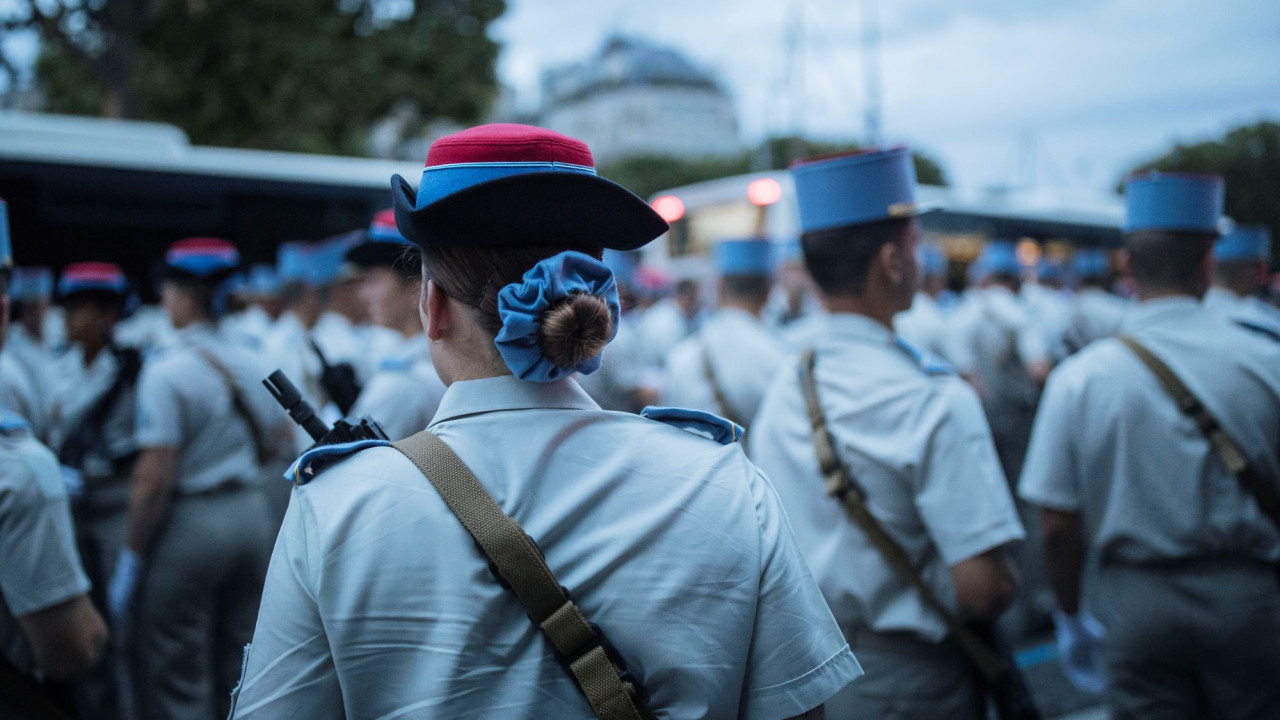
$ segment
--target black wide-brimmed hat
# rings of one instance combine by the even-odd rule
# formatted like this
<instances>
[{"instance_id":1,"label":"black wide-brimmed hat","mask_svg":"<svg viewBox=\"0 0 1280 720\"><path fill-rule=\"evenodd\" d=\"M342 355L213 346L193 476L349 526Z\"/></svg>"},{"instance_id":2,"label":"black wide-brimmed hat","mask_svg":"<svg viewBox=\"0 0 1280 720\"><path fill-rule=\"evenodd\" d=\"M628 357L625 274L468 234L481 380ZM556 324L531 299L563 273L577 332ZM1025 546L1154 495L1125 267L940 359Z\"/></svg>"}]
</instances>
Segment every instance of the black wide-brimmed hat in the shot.
<instances>
[{"instance_id":1,"label":"black wide-brimmed hat","mask_svg":"<svg viewBox=\"0 0 1280 720\"><path fill-rule=\"evenodd\" d=\"M420 246L509 246L542 245L588 249L636 250L667 231L669 225L643 200L620 185L597 176L589 147L577 139L538 127L513 124L491 124L473 128L436 140L429 150L421 183L416 191L398 174L391 179L396 224L407 239Z\"/></svg>"}]
</instances>

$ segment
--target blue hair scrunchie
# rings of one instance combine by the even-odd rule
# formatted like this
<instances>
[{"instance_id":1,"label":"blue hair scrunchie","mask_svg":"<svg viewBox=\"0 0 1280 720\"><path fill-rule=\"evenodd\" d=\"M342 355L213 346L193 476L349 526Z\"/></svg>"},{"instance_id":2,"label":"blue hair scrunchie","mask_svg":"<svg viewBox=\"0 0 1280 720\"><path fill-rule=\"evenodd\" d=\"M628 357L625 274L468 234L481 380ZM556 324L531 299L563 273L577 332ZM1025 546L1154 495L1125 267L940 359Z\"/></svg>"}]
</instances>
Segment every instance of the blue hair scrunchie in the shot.
<instances>
[{"instance_id":1,"label":"blue hair scrunchie","mask_svg":"<svg viewBox=\"0 0 1280 720\"><path fill-rule=\"evenodd\" d=\"M508 284L498 293L498 311L503 324L495 339L495 344L508 368L520 379L535 382L551 382L576 373L589 374L600 368L602 359L599 354L576 367L559 367L543 354L537 339L542 315L556 302L574 293L587 293L603 299L608 306L613 323L610 341L615 337L620 319L620 306L616 281L612 270L602 262L581 252L567 251L541 261L524 274L521 282Z\"/></svg>"}]
</instances>

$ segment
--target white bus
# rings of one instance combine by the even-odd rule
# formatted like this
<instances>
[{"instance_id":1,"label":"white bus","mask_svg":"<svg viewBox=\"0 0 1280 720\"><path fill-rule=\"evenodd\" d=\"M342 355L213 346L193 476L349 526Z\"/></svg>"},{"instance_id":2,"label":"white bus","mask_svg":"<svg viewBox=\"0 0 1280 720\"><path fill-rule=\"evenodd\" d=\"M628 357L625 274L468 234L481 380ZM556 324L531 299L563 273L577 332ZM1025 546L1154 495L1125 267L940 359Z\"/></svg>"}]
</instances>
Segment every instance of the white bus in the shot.
<instances>
[{"instance_id":1,"label":"white bus","mask_svg":"<svg viewBox=\"0 0 1280 720\"><path fill-rule=\"evenodd\" d=\"M938 244L952 260L964 264L974 259L982 244L993 239L1021 240L1031 256L1045 248L1058 253L1073 245L1120 247L1123 204L1119 195L1077 194L1040 190L973 191L926 185L919 187L917 199L923 204L941 206L941 211L924 215L921 221L928 241ZM781 170L727 177L661 191L650 199L651 205L672 225L669 233L643 249L645 263L678 274L705 272L713 243L727 238L765 237L781 244L799 237L798 212L790 173Z\"/></svg>"},{"instance_id":2,"label":"white bus","mask_svg":"<svg viewBox=\"0 0 1280 720\"><path fill-rule=\"evenodd\" d=\"M162 124L0 111L0 197L7 199L17 264L59 267L76 260L105 260L120 263L131 277L145 284L168 242L187 236L219 236L237 242L247 262L274 262L276 247L285 240L314 240L365 227L374 213L390 206L390 176L397 172L415 181L422 171L419 164L357 158L194 146L177 127Z\"/></svg>"}]
</instances>

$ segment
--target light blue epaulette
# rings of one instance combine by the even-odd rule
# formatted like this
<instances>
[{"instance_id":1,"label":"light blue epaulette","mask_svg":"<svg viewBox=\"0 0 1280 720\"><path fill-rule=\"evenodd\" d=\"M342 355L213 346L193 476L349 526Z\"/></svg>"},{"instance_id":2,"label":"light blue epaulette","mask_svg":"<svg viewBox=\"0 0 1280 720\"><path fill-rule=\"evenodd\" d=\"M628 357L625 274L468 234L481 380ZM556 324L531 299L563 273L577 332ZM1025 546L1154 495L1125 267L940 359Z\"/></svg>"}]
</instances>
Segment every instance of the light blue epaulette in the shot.
<instances>
[{"instance_id":1,"label":"light blue epaulette","mask_svg":"<svg viewBox=\"0 0 1280 720\"><path fill-rule=\"evenodd\" d=\"M31 427L27 420L6 408L0 407L0 434L9 435L23 431L30 431Z\"/></svg>"},{"instance_id":2,"label":"light blue epaulette","mask_svg":"<svg viewBox=\"0 0 1280 720\"><path fill-rule=\"evenodd\" d=\"M389 441L370 439L316 447L306 452L293 463L283 477L296 485L304 485L312 481L327 468L360 451L372 447L391 446Z\"/></svg>"},{"instance_id":3,"label":"light blue epaulette","mask_svg":"<svg viewBox=\"0 0 1280 720\"><path fill-rule=\"evenodd\" d=\"M920 349L898 336L895 341L898 347L908 354L920 367L929 376L958 374L955 368L938 356Z\"/></svg>"},{"instance_id":4,"label":"light blue epaulette","mask_svg":"<svg viewBox=\"0 0 1280 720\"><path fill-rule=\"evenodd\" d=\"M640 413L642 417L676 427L711 440L723 445L728 445L741 440L745 432L744 428L726 419L704 411L682 408L649 406Z\"/></svg>"}]
</instances>

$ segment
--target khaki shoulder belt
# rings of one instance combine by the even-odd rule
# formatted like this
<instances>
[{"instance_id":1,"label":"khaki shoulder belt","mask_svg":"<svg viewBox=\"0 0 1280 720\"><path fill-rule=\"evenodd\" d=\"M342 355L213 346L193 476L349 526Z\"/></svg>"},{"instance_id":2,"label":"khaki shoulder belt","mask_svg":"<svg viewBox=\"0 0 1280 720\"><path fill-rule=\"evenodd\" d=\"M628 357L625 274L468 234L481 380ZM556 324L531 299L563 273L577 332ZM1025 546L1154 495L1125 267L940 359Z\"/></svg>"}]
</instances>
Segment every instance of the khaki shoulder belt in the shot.
<instances>
[{"instance_id":1,"label":"khaki shoulder belt","mask_svg":"<svg viewBox=\"0 0 1280 720\"><path fill-rule=\"evenodd\" d=\"M1280 489L1275 481L1268 481L1250 460L1240 444L1227 431L1217 419L1171 368L1147 348L1131 336L1123 335L1117 337L1148 369L1157 379L1181 412L1191 418L1229 472L1234 476L1245 491L1255 499L1263 513L1280 532Z\"/></svg>"},{"instance_id":2,"label":"khaki shoulder belt","mask_svg":"<svg viewBox=\"0 0 1280 720\"><path fill-rule=\"evenodd\" d=\"M411 460L426 477L477 544L501 582L510 589L524 607L531 621L542 631L588 701L596 718L603 720L647 720L654 717L642 701L640 688L621 666L621 660L611 655L606 637L584 615L549 568L540 549L515 520L506 515L478 479L446 443L430 432L423 431L391 445Z\"/></svg>"},{"instance_id":3,"label":"khaki shoulder belt","mask_svg":"<svg viewBox=\"0 0 1280 720\"><path fill-rule=\"evenodd\" d=\"M820 472L824 478L826 494L840 502L849 517L862 531L871 544L895 573L915 589L923 602L943 620L949 631L980 676L992 699L998 717L1004 720L1033 720L1041 717L1032 700L1024 679L1009 654L998 647L993 632L982 633L962 620L941 601L912 562L908 553L884 528L869 510L866 493L840 457L820 401L815 374L816 352L810 348L801 358L799 373L811 425L812 441Z\"/></svg>"}]
</instances>

